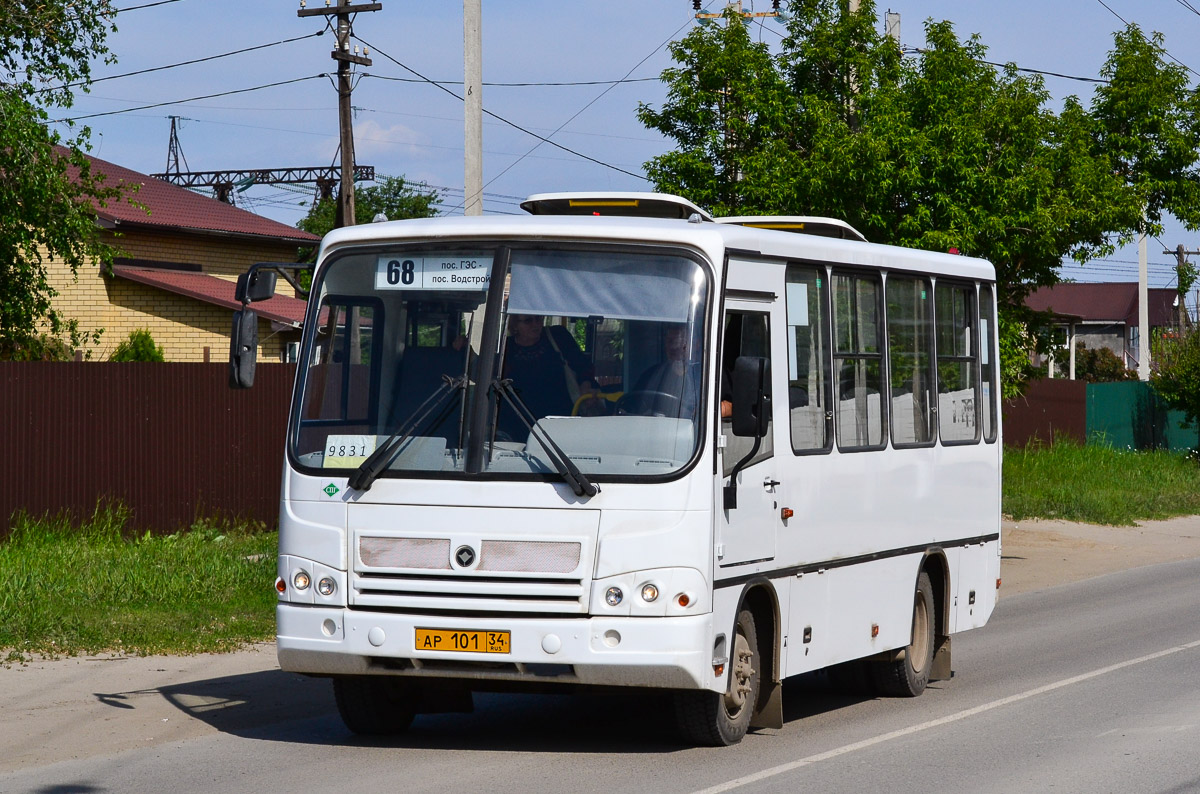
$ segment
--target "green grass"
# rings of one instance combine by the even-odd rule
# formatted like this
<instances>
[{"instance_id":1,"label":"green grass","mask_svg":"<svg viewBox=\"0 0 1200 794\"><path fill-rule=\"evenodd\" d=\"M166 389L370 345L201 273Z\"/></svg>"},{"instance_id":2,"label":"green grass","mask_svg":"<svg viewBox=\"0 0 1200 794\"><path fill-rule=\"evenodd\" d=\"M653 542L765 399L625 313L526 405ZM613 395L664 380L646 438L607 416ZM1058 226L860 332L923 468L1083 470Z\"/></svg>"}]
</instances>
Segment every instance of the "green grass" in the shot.
<instances>
[{"instance_id":1,"label":"green grass","mask_svg":"<svg viewBox=\"0 0 1200 794\"><path fill-rule=\"evenodd\" d=\"M1061 442L1050 446L1005 449L1003 480L1003 512L1014 519L1047 518L1126 527L1142 520L1200 514L1200 467L1195 456L1162 451L1143 452Z\"/></svg>"},{"instance_id":2,"label":"green grass","mask_svg":"<svg viewBox=\"0 0 1200 794\"><path fill-rule=\"evenodd\" d=\"M0 653L15 662L35 656L56 656L112 652L137 655L164 653L179 654L228 651L273 638L277 534L254 528L201 523L171 536L126 536L127 511L117 508L101 508L80 526L63 517L32 519L18 515L9 536L0 543Z\"/></svg>"}]
</instances>

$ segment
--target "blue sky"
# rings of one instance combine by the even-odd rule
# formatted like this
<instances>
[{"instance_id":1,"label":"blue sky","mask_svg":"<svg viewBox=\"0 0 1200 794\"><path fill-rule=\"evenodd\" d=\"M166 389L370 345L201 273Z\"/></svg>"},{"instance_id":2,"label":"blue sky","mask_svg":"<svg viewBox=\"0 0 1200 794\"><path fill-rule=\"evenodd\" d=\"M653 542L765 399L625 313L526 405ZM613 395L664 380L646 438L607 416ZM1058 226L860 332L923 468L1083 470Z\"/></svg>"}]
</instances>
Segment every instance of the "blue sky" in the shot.
<instances>
[{"instance_id":1,"label":"blue sky","mask_svg":"<svg viewBox=\"0 0 1200 794\"><path fill-rule=\"evenodd\" d=\"M332 35L312 36L324 27L321 18L298 18L299 0L176 0L121 12L110 45L119 63L95 66L96 79L301 37L307 38L191 65L95 83L90 94L79 93L69 116L125 111L89 119L97 156L149 174L166 169L170 116L179 116L181 149L190 170L315 166L335 163L337 144L336 92L328 79L314 75L333 72ZM608 165L599 165L543 143L494 119L484 118L485 212L519 213L519 199L534 192L577 189L646 190L648 182L624 172L642 173L642 163L670 147L658 135L642 127L634 115L639 102L660 106L665 93L656 76L671 63L664 44L683 36L695 23L690 0L524 0L483 0L483 78L485 83L539 83L636 80L618 85L484 87L484 108L518 125L549 137L566 147ZM382 11L358 15L355 36L371 45L373 62L354 90L357 160L385 175L400 175L444 189L444 210L460 213L463 180L462 103L437 88L416 79L396 61L435 81L462 81L462 5L456 0L382 0ZM1096 77L1122 18L1164 33L1166 49L1187 66L1200 70L1200 17L1185 0L1007 0L883 0L878 8L901 13L903 44L922 46L925 19L950 19L961 36L978 32L993 61L1084 77ZM238 196L239 205L290 224L302 218L312 194L306 189L258 186ZM1136 250L1124 248L1107 261L1067 267L1064 275L1083 281L1136 279ZM1151 240L1151 285L1164 286L1174 277L1162 244ZM1048 76L1045 85L1057 99L1072 93L1088 99L1092 84ZM299 82L205 100L138 110L131 108L293 80ZM1200 237L1174 225L1162 238L1163 245L1200 248ZM765 42L778 42L781 26L768 20L757 32ZM156 0L115 0L118 8L139 6ZM769 0L746 1L746 9L769 10Z\"/></svg>"}]
</instances>

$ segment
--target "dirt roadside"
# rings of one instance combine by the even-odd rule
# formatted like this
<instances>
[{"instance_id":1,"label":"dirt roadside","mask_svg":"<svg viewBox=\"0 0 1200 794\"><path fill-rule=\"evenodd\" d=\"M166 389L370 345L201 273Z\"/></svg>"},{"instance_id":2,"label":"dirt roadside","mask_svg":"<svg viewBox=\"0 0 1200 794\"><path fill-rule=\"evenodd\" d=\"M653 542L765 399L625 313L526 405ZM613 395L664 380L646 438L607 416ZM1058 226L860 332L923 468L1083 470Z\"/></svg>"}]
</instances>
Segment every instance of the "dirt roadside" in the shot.
<instances>
[{"instance_id":1,"label":"dirt roadside","mask_svg":"<svg viewBox=\"0 0 1200 794\"><path fill-rule=\"evenodd\" d=\"M0 732L0 775L17 769L115 753L219 732L250 736L264 726L290 718L303 719L334 708L328 683L278 671L272 643L237 653L183 657L86 657L0 666L0 707L7 729ZM1103 527L1054 521L1004 522L1001 598L1144 565L1200 557L1200 515L1127 527Z\"/></svg>"}]
</instances>

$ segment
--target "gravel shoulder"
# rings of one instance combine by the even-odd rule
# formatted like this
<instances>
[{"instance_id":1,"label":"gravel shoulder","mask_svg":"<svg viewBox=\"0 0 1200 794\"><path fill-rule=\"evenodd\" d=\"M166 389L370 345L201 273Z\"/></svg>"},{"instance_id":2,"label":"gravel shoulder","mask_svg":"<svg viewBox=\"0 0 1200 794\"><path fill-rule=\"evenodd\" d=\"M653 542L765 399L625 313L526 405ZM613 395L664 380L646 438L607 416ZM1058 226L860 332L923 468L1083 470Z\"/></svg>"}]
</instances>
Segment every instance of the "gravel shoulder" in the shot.
<instances>
[{"instance_id":1,"label":"gravel shoulder","mask_svg":"<svg viewBox=\"0 0 1200 794\"><path fill-rule=\"evenodd\" d=\"M294 718L301 719L330 712L334 708L328 683L279 671L273 644L266 644L236 653L179 657L83 657L0 666L0 711L8 728L0 733L0 774L23 768L117 753L221 732L244 736L260 735L264 727ZM1048 588L1125 569L1200 556L1200 516L1148 522L1134 527L1107 527L1056 521L1004 521L1001 597Z\"/></svg>"}]
</instances>

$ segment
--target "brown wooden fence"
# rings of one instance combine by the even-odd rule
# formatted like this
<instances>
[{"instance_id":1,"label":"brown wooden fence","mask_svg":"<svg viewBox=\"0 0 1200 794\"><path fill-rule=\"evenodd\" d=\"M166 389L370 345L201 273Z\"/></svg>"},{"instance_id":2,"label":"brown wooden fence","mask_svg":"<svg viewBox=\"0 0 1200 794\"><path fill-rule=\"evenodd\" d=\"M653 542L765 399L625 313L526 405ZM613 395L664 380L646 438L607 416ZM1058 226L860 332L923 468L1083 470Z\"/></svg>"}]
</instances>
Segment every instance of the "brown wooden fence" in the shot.
<instances>
[{"instance_id":1,"label":"brown wooden fence","mask_svg":"<svg viewBox=\"0 0 1200 794\"><path fill-rule=\"evenodd\" d=\"M238 392L227 388L227 364L169 363L0 363L0 537L8 533L11 518L18 510L34 515L67 511L77 517L89 517L100 500L120 500L132 513L132 529L170 532L200 517L247 518L276 526L287 413L295 365L259 365L254 389Z\"/></svg>"}]
</instances>

